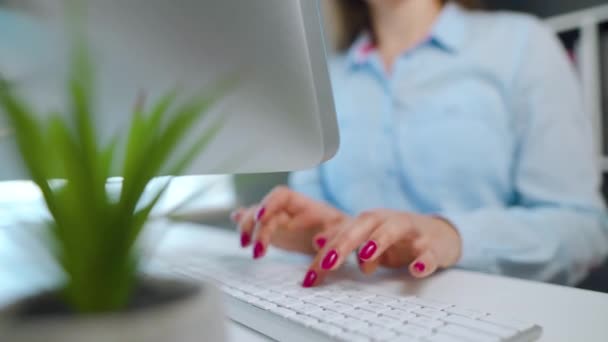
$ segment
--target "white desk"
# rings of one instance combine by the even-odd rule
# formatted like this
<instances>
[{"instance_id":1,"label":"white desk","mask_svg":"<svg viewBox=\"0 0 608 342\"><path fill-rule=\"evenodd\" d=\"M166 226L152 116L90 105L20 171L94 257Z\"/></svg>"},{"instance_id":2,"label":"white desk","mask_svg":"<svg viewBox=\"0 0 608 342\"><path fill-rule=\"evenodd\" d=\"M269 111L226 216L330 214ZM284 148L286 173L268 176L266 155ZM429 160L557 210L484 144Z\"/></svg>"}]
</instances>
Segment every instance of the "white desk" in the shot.
<instances>
[{"instance_id":1,"label":"white desk","mask_svg":"<svg viewBox=\"0 0 608 342\"><path fill-rule=\"evenodd\" d=\"M407 294L447 301L447 302L513 316L520 316L543 327L544 331L541 341L567 341L604 342L608 341L608 295L565 287L481 274L460 270L447 270L425 280L417 280L392 272L370 277L354 276L379 290L395 294ZM169 233L161 249L161 254L170 253L175 258L174 250L182 250L181 257L190 249L194 253L202 249L209 253L248 253L252 251L239 251L237 234L233 233L195 226L183 225ZM262 336L235 323L229 323L229 334L232 341L267 341ZM273 258L293 258L281 252L273 251L266 257Z\"/></svg>"},{"instance_id":2,"label":"white desk","mask_svg":"<svg viewBox=\"0 0 608 342\"><path fill-rule=\"evenodd\" d=\"M564 341L608 342L608 295L564 287L487 275L458 270L450 270L442 272L426 280L414 280L403 274L388 272L367 278L358 274L354 269L345 271L336 277L345 276L358 279L381 291L396 294L407 294L447 301L456 304L503 314L522 317L543 327L544 331L541 341L555 342ZM232 232L186 224L171 225L158 251L158 259L163 261L167 258L185 260L191 255L199 252L229 254L249 255L250 251L242 251L238 246L238 237ZM10 299L31 291L32 284L39 285L45 283L32 275L9 278L6 273L0 273L0 305ZM230 341L246 342L271 341L265 337L234 322L228 322L228 335ZM307 258L301 258L273 250L268 254L267 258L289 259L289 262L307 262ZM0 271L5 270L6 265L0 265ZM21 273L24 269L19 267Z\"/></svg>"}]
</instances>

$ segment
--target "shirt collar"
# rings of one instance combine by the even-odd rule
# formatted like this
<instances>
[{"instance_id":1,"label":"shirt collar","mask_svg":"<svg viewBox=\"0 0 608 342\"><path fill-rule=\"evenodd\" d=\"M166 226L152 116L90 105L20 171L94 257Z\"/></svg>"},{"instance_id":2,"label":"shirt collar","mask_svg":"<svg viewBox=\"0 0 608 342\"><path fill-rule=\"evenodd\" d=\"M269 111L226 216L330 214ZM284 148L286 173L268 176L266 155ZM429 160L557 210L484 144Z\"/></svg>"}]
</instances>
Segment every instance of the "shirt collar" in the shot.
<instances>
[{"instance_id":1,"label":"shirt collar","mask_svg":"<svg viewBox=\"0 0 608 342\"><path fill-rule=\"evenodd\" d=\"M457 4L450 1L443 8L428 37L415 47L413 49L422 44L430 42L450 52L457 52L461 49L464 42L466 31L465 10ZM375 48L369 32L365 32L356 40L347 53L350 65L354 66L367 63L374 53Z\"/></svg>"},{"instance_id":2,"label":"shirt collar","mask_svg":"<svg viewBox=\"0 0 608 342\"><path fill-rule=\"evenodd\" d=\"M431 39L442 47L443 47L452 52L458 52L462 47L466 37L466 11L457 4L451 1L450 1L443 8L431 32Z\"/></svg>"}]
</instances>

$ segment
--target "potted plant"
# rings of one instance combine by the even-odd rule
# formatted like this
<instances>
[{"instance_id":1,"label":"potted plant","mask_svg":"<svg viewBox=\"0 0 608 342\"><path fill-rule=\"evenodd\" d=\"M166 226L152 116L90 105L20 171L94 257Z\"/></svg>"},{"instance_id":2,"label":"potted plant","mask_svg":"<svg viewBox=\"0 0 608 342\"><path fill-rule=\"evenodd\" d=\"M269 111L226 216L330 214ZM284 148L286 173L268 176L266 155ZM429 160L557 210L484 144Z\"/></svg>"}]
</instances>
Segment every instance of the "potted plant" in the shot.
<instances>
[{"instance_id":1,"label":"potted plant","mask_svg":"<svg viewBox=\"0 0 608 342\"><path fill-rule=\"evenodd\" d=\"M203 118L234 82L226 81L202 95L183 101L176 90L170 92L149 106L142 97L136 101L128 134L101 145L94 123L94 71L84 35L77 29L72 29L70 73L66 91L68 107L66 115L52 114L43 120L9 82L0 79L0 115L4 115L10 124L10 131L24 166L32 180L40 189L52 219L46 226L48 233L48 246L56 263L63 272L63 279L55 290L29 297L0 310L0 340L13 342L30 341L60 342L85 341L214 341L223 339L223 318L217 292L212 286L146 276L139 271L142 256L137 247L137 242L148 221L149 215L169 184L168 179L159 189L151 189L149 183L159 175L179 175L218 133L222 126L222 119L214 120L205 132L197 132L199 139L176 158L177 149L196 122ZM115 175L115 169L123 179L118 197L111 194L106 184L109 177ZM154 192L150 199L143 201L145 191Z\"/></svg>"}]
</instances>

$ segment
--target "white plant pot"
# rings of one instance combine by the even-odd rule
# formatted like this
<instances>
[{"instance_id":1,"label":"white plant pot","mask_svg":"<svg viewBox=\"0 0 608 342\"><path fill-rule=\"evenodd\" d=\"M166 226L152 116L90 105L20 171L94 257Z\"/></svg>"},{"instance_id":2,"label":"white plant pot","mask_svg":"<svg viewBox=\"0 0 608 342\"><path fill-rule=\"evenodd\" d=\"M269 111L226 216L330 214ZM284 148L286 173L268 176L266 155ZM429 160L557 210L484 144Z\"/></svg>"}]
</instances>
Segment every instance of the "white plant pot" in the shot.
<instances>
[{"instance_id":1,"label":"white plant pot","mask_svg":"<svg viewBox=\"0 0 608 342\"><path fill-rule=\"evenodd\" d=\"M147 303L122 312L96 315L42 314L22 314L26 308L40 310L42 296L31 297L0 310L0 341L16 342L167 342L224 341L224 313L221 306L221 297L219 292L213 285L188 283L182 280L148 279L144 282L148 288L156 290L157 295L148 296Z\"/></svg>"}]
</instances>

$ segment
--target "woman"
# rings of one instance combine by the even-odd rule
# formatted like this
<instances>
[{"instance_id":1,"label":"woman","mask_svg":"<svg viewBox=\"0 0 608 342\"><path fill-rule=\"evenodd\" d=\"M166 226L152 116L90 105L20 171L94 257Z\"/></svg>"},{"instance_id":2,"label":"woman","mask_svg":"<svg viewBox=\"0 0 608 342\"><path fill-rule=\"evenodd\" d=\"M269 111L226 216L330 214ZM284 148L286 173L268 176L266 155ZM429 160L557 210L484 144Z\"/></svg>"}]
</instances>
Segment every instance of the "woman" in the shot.
<instances>
[{"instance_id":1,"label":"woman","mask_svg":"<svg viewBox=\"0 0 608 342\"><path fill-rule=\"evenodd\" d=\"M341 265L351 253L357 251L362 272L371 273L380 265L393 268L408 267L413 277L427 277L440 268L456 267L565 284L576 284L604 259L608 250L608 230L605 223L604 204L599 193L599 172L595 164L590 119L584 112L574 72L556 37L535 19L525 15L476 11L472 1L411 0L338 0L344 33L341 54L332 62L331 70L342 141L338 156L318 168L292 174L291 189L276 188L257 206L236 211L233 217L240 227L242 246L253 245L253 258L262 257L270 245L316 256L301 284L306 287L319 285L326 275Z\"/></svg>"}]
</instances>

